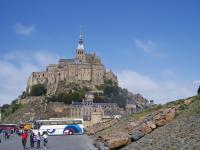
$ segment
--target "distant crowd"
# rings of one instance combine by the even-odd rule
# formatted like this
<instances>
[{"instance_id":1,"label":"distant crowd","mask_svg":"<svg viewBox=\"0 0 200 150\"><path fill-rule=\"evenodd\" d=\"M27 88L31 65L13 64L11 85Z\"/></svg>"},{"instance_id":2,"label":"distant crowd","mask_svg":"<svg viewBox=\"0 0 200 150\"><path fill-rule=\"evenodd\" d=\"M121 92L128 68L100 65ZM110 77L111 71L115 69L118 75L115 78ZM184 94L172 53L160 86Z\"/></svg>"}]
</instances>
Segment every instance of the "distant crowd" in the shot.
<instances>
[{"instance_id":1,"label":"distant crowd","mask_svg":"<svg viewBox=\"0 0 200 150\"><path fill-rule=\"evenodd\" d=\"M31 149L35 148L39 149L41 146L41 142L42 142L45 149L47 149L48 139L48 134L47 132L43 132L41 135L39 131L36 135L32 130L1 130L0 133L1 134L0 138L0 143L4 141L1 138L5 138L3 139L8 140L15 135L17 135L21 137L22 145L22 146L24 150L27 149L27 142L29 136L30 142L30 147Z\"/></svg>"}]
</instances>

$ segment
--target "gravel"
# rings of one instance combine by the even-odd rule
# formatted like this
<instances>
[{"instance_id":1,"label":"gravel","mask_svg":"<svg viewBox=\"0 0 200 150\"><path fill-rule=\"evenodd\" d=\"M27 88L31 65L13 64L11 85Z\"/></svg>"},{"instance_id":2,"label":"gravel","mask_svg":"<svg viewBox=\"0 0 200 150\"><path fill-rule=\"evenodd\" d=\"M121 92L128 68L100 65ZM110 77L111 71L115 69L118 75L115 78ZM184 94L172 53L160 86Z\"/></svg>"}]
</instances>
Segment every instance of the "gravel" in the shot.
<instances>
[{"instance_id":1,"label":"gravel","mask_svg":"<svg viewBox=\"0 0 200 150\"><path fill-rule=\"evenodd\" d=\"M121 149L124 150L200 150L200 115L195 115L191 116L185 115L180 115L174 120L168 124L164 126L158 128L154 131L151 133L146 135L142 138L139 140L135 142L133 142L129 145Z\"/></svg>"}]
</instances>

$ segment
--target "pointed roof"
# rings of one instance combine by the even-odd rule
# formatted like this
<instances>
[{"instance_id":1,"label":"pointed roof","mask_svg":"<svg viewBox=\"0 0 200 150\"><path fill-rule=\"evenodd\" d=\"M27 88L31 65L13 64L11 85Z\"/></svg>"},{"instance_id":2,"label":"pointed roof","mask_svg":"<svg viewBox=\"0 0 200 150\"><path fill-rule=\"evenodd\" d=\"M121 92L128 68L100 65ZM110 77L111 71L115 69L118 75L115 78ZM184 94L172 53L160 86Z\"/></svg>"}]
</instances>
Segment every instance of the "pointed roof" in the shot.
<instances>
[{"instance_id":1,"label":"pointed roof","mask_svg":"<svg viewBox=\"0 0 200 150\"><path fill-rule=\"evenodd\" d=\"M82 32L80 32L80 36L79 41L77 48L79 50L84 50L83 40L83 36Z\"/></svg>"}]
</instances>

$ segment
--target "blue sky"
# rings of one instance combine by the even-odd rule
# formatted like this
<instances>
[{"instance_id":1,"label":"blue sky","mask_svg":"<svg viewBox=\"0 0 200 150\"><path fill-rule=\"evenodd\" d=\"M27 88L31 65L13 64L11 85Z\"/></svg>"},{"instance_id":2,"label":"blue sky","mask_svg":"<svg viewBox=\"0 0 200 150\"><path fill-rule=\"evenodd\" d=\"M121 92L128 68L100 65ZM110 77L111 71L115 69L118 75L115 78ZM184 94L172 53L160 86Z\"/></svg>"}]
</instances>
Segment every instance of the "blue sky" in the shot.
<instances>
[{"instance_id":1,"label":"blue sky","mask_svg":"<svg viewBox=\"0 0 200 150\"><path fill-rule=\"evenodd\" d=\"M71 58L75 57L75 51L77 44L80 31L80 25L82 25L86 51L90 53L96 52L101 58L107 69L111 69L118 75L119 81L119 85L128 89L134 93L140 93L149 99L154 99L156 103L164 103L169 101L194 95L200 82L199 55L200 57L200 8L200 2L197 0L168 0L164 1L156 0L129 0L125 1L119 0L100 0L102 1L87 0L83 1L79 0L68 1L62 0L57 1L53 0L20 0L16 1L6 0L0 0L0 7L0 88L0 104L9 103L25 90L27 79L32 71L36 71L45 70L45 66L50 63L56 63L59 58Z\"/></svg>"}]
</instances>

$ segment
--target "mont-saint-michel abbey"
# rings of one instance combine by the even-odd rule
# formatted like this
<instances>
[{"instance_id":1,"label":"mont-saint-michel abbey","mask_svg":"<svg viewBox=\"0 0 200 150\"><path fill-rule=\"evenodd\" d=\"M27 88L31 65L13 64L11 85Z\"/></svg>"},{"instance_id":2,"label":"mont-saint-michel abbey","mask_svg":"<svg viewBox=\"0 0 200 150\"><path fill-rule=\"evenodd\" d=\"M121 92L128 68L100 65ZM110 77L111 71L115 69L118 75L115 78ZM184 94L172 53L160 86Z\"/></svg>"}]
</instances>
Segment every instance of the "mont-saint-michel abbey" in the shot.
<instances>
[{"instance_id":1,"label":"mont-saint-michel abbey","mask_svg":"<svg viewBox=\"0 0 200 150\"><path fill-rule=\"evenodd\" d=\"M33 86L40 84L45 85L47 91L46 94L48 96L54 95L60 87L60 83L63 83L64 85L69 87L69 89L73 89L72 84L81 87L86 87L90 90L80 102L72 101L71 105L65 105L61 102L54 102L52 107L53 107L52 111L59 113L66 112L67 116L71 118L83 118L86 122L86 120L90 122L89 124L93 124L102 121L105 116L110 117L114 117L111 115L118 113L120 109L117 103L94 103L93 100L94 96L94 92L98 92L102 93L104 91L97 91L96 86L102 85L106 81L112 81L113 84L118 84L118 80L116 75L110 70L107 73L104 65L99 57L97 57L95 53L92 54L86 53L84 46L82 33L80 33L80 36L76 50L76 55L74 59L60 59L57 64L51 64L47 66L46 71L38 72L33 72L28 80L27 87L27 93L31 92ZM25 99L21 99L23 100L19 100L19 103L30 103ZM68 90L64 92L69 92Z\"/></svg>"},{"instance_id":2,"label":"mont-saint-michel abbey","mask_svg":"<svg viewBox=\"0 0 200 150\"><path fill-rule=\"evenodd\" d=\"M30 92L31 90L32 85L35 85L39 83L44 84L47 86L47 94L51 94L55 93L58 85L59 81L64 81L65 84L75 83L80 85L81 86L85 86L91 88L95 88L96 85L100 85L104 83L104 80L110 80L114 82L114 83L118 83L117 77L112 71L106 72L105 66L104 65L99 57L97 57L95 53L93 54L86 53L84 46L82 33L81 33L77 48L76 49L76 57L73 59L60 59L57 64L51 64L47 66L46 71L38 72L33 72L29 78L27 86L27 91Z\"/></svg>"}]
</instances>

